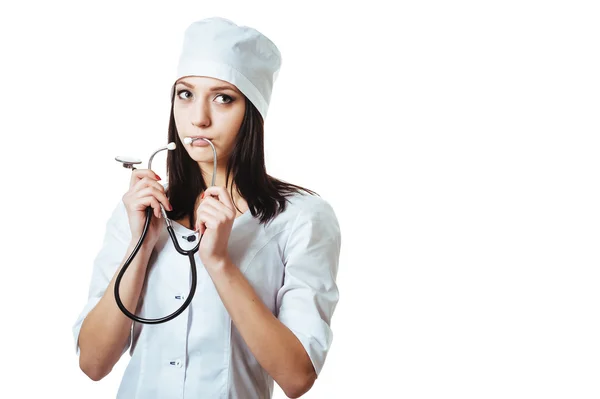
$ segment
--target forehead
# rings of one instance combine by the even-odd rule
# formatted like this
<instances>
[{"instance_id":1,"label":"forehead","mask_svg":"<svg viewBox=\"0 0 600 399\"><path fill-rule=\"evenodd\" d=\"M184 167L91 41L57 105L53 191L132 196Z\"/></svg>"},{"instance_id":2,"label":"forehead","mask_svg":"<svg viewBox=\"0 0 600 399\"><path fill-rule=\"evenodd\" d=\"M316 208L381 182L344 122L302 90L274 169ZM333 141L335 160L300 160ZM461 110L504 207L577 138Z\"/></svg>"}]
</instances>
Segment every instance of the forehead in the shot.
<instances>
[{"instance_id":1,"label":"forehead","mask_svg":"<svg viewBox=\"0 0 600 399\"><path fill-rule=\"evenodd\" d=\"M226 88L234 91L240 93L236 86L222 80L210 77L204 76L186 76L177 80L174 84L181 84L193 88L203 90L213 90L218 89L222 90Z\"/></svg>"}]
</instances>

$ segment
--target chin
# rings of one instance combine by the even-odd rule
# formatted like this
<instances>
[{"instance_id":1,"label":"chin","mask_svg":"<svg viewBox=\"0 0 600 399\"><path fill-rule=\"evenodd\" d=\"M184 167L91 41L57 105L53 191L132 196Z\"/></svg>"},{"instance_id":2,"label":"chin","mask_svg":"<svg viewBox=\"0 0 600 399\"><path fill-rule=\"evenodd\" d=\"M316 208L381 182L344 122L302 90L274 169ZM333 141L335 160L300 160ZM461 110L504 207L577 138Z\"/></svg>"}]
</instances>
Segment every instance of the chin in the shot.
<instances>
[{"instance_id":1,"label":"chin","mask_svg":"<svg viewBox=\"0 0 600 399\"><path fill-rule=\"evenodd\" d=\"M210 154L203 155L205 154L200 154L190 155L192 159L196 162L203 163L211 163L211 165L214 161L213 159L212 150Z\"/></svg>"}]
</instances>

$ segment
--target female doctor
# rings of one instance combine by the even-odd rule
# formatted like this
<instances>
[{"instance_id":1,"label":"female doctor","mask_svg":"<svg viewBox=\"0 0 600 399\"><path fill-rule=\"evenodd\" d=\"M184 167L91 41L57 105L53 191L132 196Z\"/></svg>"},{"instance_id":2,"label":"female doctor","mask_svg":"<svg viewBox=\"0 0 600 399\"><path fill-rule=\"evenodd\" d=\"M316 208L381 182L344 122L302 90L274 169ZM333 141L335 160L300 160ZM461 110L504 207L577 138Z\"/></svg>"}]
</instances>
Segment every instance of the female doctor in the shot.
<instances>
[{"instance_id":1,"label":"female doctor","mask_svg":"<svg viewBox=\"0 0 600 399\"><path fill-rule=\"evenodd\" d=\"M312 191L268 176L264 163L263 128L273 85L282 61L277 47L259 31L216 17L196 21L186 29L174 87L167 142L176 142L176 149L167 153L168 183L163 184L151 169L134 169L128 190L117 204L107 224L103 246L94 261L88 301L72 329L81 370L95 382L105 377L128 349L131 356L118 391L117 398L272 398L274 380L290 398L298 398L310 389L322 369L332 341L331 319L338 300L337 274L341 240L339 224L331 205ZM146 207L153 207L154 215L143 245L120 281L120 298L127 309L142 317L155 318L166 316L181 306L190 288L189 259L176 251L166 230L159 203L165 208L183 249L193 249L200 234L204 234L196 257L198 282L194 299L181 315L163 324L134 323L117 308L113 291L116 276L142 235ZM213 143L218 156L215 186L209 186L213 171L213 150L204 139L184 144L186 137L205 137Z\"/></svg>"}]
</instances>

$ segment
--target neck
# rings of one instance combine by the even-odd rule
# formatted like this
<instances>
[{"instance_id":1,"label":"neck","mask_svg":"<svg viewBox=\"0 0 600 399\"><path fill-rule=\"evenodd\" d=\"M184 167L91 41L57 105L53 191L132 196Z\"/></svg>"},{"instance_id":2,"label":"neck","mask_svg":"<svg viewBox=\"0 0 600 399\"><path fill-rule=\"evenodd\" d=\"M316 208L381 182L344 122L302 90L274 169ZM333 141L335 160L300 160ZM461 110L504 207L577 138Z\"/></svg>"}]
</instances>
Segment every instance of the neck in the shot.
<instances>
[{"instance_id":1,"label":"neck","mask_svg":"<svg viewBox=\"0 0 600 399\"><path fill-rule=\"evenodd\" d=\"M230 175L228 184L226 184L226 166L217 167L215 182L215 186L227 187L231 187L233 183L233 177ZM200 168L206 187L210 187L212 182L213 176L213 164L211 163L209 164L200 164Z\"/></svg>"},{"instance_id":2,"label":"neck","mask_svg":"<svg viewBox=\"0 0 600 399\"><path fill-rule=\"evenodd\" d=\"M243 199L237 192L233 179L232 175L229 176L229 180L226 185L226 166L219 167L218 165L217 169L215 181L215 186L223 187L227 187L227 192L231 194L233 202L239 207L244 208L245 201ZM212 182L213 174L213 162L209 163L200 163L200 168L206 187L210 187Z\"/></svg>"}]
</instances>

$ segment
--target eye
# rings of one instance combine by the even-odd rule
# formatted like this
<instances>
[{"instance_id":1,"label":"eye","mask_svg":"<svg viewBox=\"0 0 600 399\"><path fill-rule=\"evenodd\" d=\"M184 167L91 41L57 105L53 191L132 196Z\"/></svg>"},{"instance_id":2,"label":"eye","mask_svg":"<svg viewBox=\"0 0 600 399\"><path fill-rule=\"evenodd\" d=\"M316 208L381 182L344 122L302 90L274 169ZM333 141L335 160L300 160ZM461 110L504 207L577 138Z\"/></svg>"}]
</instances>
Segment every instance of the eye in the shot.
<instances>
[{"instance_id":1,"label":"eye","mask_svg":"<svg viewBox=\"0 0 600 399\"><path fill-rule=\"evenodd\" d=\"M217 101L222 104L227 104L233 101L233 98L227 95L223 94L218 94L215 99L221 98L224 100L222 101Z\"/></svg>"},{"instance_id":2,"label":"eye","mask_svg":"<svg viewBox=\"0 0 600 399\"><path fill-rule=\"evenodd\" d=\"M177 91L177 96L180 98L184 99L188 99L189 97L182 98L180 95L180 94L185 92L186 93L192 94L190 92L190 91L184 89L182 90Z\"/></svg>"}]
</instances>

